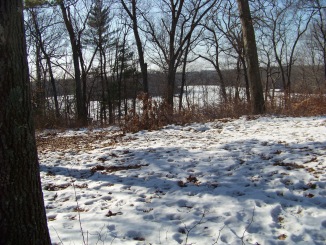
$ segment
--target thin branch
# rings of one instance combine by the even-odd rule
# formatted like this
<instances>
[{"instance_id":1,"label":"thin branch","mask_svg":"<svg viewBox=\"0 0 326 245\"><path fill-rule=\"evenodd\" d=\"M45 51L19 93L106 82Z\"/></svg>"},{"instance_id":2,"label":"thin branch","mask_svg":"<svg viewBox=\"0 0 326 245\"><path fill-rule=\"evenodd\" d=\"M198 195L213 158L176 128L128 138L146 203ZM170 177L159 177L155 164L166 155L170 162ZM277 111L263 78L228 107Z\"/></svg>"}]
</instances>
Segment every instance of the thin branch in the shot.
<instances>
[{"instance_id":1,"label":"thin branch","mask_svg":"<svg viewBox=\"0 0 326 245\"><path fill-rule=\"evenodd\" d=\"M184 225L186 232L186 236L185 245L189 244L187 243L189 238L190 232L199 225L203 223L204 222L202 222L205 216L206 212L206 210L202 215L200 220L193 225L192 227L188 228L185 223Z\"/></svg>"},{"instance_id":2,"label":"thin branch","mask_svg":"<svg viewBox=\"0 0 326 245\"><path fill-rule=\"evenodd\" d=\"M243 245L245 245L244 240L245 234L250 227L254 221L255 209L255 205L252 212L252 216L251 219L249 223L245 229L243 233L241 238L242 244Z\"/></svg>"},{"instance_id":3,"label":"thin branch","mask_svg":"<svg viewBox=\"0 0 326 245\"><path fill-rule=\"evenodd\" d=\"M224 226L219 230L217 239L215 241L212 245L218 244L217 243L221 235L222 230L224 229L226 225L222 225Z\"/></svg>"}]
</instances>

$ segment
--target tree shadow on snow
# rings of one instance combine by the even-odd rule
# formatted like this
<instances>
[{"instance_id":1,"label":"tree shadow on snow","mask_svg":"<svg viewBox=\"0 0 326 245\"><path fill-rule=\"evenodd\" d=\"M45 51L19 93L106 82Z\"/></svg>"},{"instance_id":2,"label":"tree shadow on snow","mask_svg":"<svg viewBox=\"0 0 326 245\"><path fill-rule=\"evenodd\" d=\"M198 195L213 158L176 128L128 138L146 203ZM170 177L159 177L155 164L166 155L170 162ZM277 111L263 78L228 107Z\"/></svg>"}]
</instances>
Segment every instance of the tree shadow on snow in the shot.
<instances>
[{"instance_id":1,"label":"tree shadow on snow","mask_svg":"<svg viewBox=\"0 0 326 245\"><path fill-rule=\"evenodd\" d=\"M175 147L151 147L145 150L134 149L116 150L114 156L108 154L106 158L98 158L96 164L87 165L78 164L66 166L46 166L41 164L41 170L49 175L62 175L73 178L82 182L107 182L111 184L121 184L129 188L138 186L151 189L153 191L165 193L178 191L189 192L193 195L204 194L229 196L241 200L258 200L271 203L284 203L309 207L310 206L326 208L326 196L316 196L308 192L317 188L326 189L326 184L318 179L324 171L318 164L326 146L326 142L310 142L299 144L288 144L284 142L272 143L253 139L245 141L236 141L226 144L204 149L187 149ZM305 183L303 178L295 177L303 174L314 176L317 181Z\"/></svg>"}]
</instances>

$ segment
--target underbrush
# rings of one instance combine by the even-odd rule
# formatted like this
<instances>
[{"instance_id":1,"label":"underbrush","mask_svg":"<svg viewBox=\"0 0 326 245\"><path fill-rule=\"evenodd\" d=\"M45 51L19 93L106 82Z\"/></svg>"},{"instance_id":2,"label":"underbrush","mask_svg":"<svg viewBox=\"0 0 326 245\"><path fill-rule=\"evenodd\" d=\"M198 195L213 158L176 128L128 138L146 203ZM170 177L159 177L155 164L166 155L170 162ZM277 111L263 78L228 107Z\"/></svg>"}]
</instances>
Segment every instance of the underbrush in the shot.
<instances>
[{"instance_id":1,"label":"underbrush","mask_svg":"<svg viewBox=\"0 0 326 245\"><path fill-rule=\"evenodd\" d=\"M159 103L149 98L142 100L144 110L140 114L133 111L124 118L124 123L120 125L124 132L136 132L142 130L156 130L168 124L184 125L188 123L205 122L225 118L238 118L245 115L250 115L250 104L245 101L232 101L221 103L217 105L207 105L204 107L200 107L196 104L178 111L175 111L171 117L165 103ZM266 102L266 114L289 116L311 116L326 115L326 97L322 95L299 95L294 96L284 102L286 98L278 98L278 103L272 103L269 101Z\"/></svg>"},{"instance_id":2,"label":"underbrush","mask_svg":"<svg viewBox=\"0 0 326 245\"><path fill-rule=\"evenodd\" d=\"M272 114L288 116L293 116L298 117L302 116L304 117L311 116L326 115L326 97L321 94L296 94L287 99L283 96L278 98L275 102L267 101L266 104L268 114Z\"/></svg>"},{"instance_id":3,"label":"underbrush","mask_svg":"<svg viewBox=\"0 0 326 245\"><path fill-rule=\"evenodd\" d=\"M205 122L221 118L231 117L232 118L236 118L249 113L249 105L245 102L236 102L222 103L217 106L207 105L205 107L201 107L195 104L180 110L174 111L173 114L165 101L159 102L143 94L137 98L140 100L142 110L138 112L131 110L127 116L125 116L123 122L120 126L124 132L136 132L142 130L156 130L161 128L166 125L171 124L184 125L188 123Z\"/></svg>"},{"instance_id":4,"label":"underbrush","mask_svg":"<svg viewBox=\"0 0 326 245\"><path fill-rule=\"evenodd\" d=\"M326 97L322 95L316 96L313 95L307 96L300 95L291 100L291 107L286 111L285 112L286 115L297 116L310 116L325 115L326 113Z\"/></svg>"},{"instance_id":5,"label":"underbrush","mask_svg":"<svg viewBox=\"0 0 326 245\"><path fill-rule=\"evenodd\" d=\"M244 115L251 115L249 102L236 100L231 100L219 104L200 106L196 104L181 108L181 110L176 110L172 111L164 100L160 101L154 99L144 94L140 94L137 99L137 104L138 110L129 110L127 114L119 120L119 125L123 132L137 132L143 130L156 130L170 124L184 125L190 123L206 122L218 119L227 118L238 118ZM267 100L266 104L266 114L289 116L309 116L326 115L326 97L322 95L297 94L289 99L283 97L279 97L272 102ZM37 129L54 128L74 128L82 126L77 121L60 119L56 118L53 113L46 116L35 116L35 125ZM100 125L105 126L105 122L100 123L96 121L92 122L90 121L88 126L92 127Z\"/></svg>"}]
</instances>

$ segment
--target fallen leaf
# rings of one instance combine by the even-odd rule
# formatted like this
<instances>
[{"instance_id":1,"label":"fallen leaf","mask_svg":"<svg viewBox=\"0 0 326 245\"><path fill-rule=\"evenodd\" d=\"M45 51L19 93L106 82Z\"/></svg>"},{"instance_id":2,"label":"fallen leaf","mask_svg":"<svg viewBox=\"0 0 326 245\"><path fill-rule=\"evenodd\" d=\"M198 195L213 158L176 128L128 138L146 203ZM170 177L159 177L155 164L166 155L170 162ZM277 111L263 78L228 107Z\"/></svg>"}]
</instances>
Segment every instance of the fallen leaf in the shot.
<instances>
[{"instance_id":1,"label":"fallen leaf","mask_svg":"<svg viewBox=\"0 0 326 245\"><path fill-rule=\"evenodd\" d=\"M282 234L278 236L278 239L281 240L285 240L287 237L287 235L283 234Z\"/></svg>"}]
</instances>

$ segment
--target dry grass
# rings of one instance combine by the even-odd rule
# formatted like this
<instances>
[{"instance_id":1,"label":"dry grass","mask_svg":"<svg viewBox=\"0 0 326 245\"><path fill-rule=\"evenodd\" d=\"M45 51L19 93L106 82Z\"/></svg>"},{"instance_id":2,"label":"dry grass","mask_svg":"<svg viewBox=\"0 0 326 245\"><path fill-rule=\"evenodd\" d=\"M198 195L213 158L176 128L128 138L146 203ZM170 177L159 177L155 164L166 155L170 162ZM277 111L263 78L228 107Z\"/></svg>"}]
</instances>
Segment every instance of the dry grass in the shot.
<instances>
[{"instance_id":1,"label":"dry grass","mask_svg":"<svg viewBox=\"0 0 326 245\"><path fill-rule=\"evenodd\" d=\"M239 101L236 102L232 101L215 106L207 105L203 107L196 105L192 105L186 108L182 108L182 110L174 111L172 115L171 114L168 106L164 101L160 103L154 100L146 95L142 94L137 98L140 100L142 108L142 112L137 113L134 111L130 111L128 115L124 119L121 125L123 132L137 132L141 130L157 130L169 124L186 125L184 124L199 122L205 122L223 118L237 118L243 115L246 115L250 113L250 107L248 103Z\"/></svg>"},{"instance_id":2,"label":"dry grass","mask_svg":"<svg viewBox=\"0 0 326 245\"><path fill-rule=\"evenodd\" d=\"M298 98L293 101L290 113L296 116L310 116L325 115L326 113L326 100L325 96L310 96L307 98Z\"/></svg>"},{"instance_id":3,"label":"dry grass","mask_svg":"<svg viewBox=\"0 0 326 245\"><path fill-rule=\"evenodd\" d=\"M250 116L250 105L246 101L242 101L231 99L227 102L222 103L218 105L206 105L201 107L197 105L191 105L181 110L175 110L171 115L171 111L165 102L159 102L144 94L140 94L136 100L141 109L140 111L130 110L120 123L120 126L123 132L137 132L143 130L157 130L169 124L173 124L184 125L189 123L204 122L225 118L238 118L244 115ZM267 114L290 116L309 116L326 115L326 96L318 94L295 94L285 102L285 97L279 97L275 98L273 103L266 101ZM36 117L36 128L62 128L73 127L70 121L69 125L62 121L55 119L55 116L50 117ZM104 135L95 135L96 140L103 140ZM83 139L73 139L74 143ZM39 139L41 144L43 139Z\"/></svg>"},{"instance_id":4,"label":"dry grass","mask_svg":"<svg viewBox=\"0 0 326 245\"><path fill-rule=\"evenodd\" d=\"M311 116L326 115L326 96L319 94L297 94L290 97L292 98L287 100L287 104L284 103L285 99L284 97L278 98L279 102L277 105L271 105L268 101L267 103L268 113L275 114L279 114L287 116Z\"/></svg>"}]
</instances>

